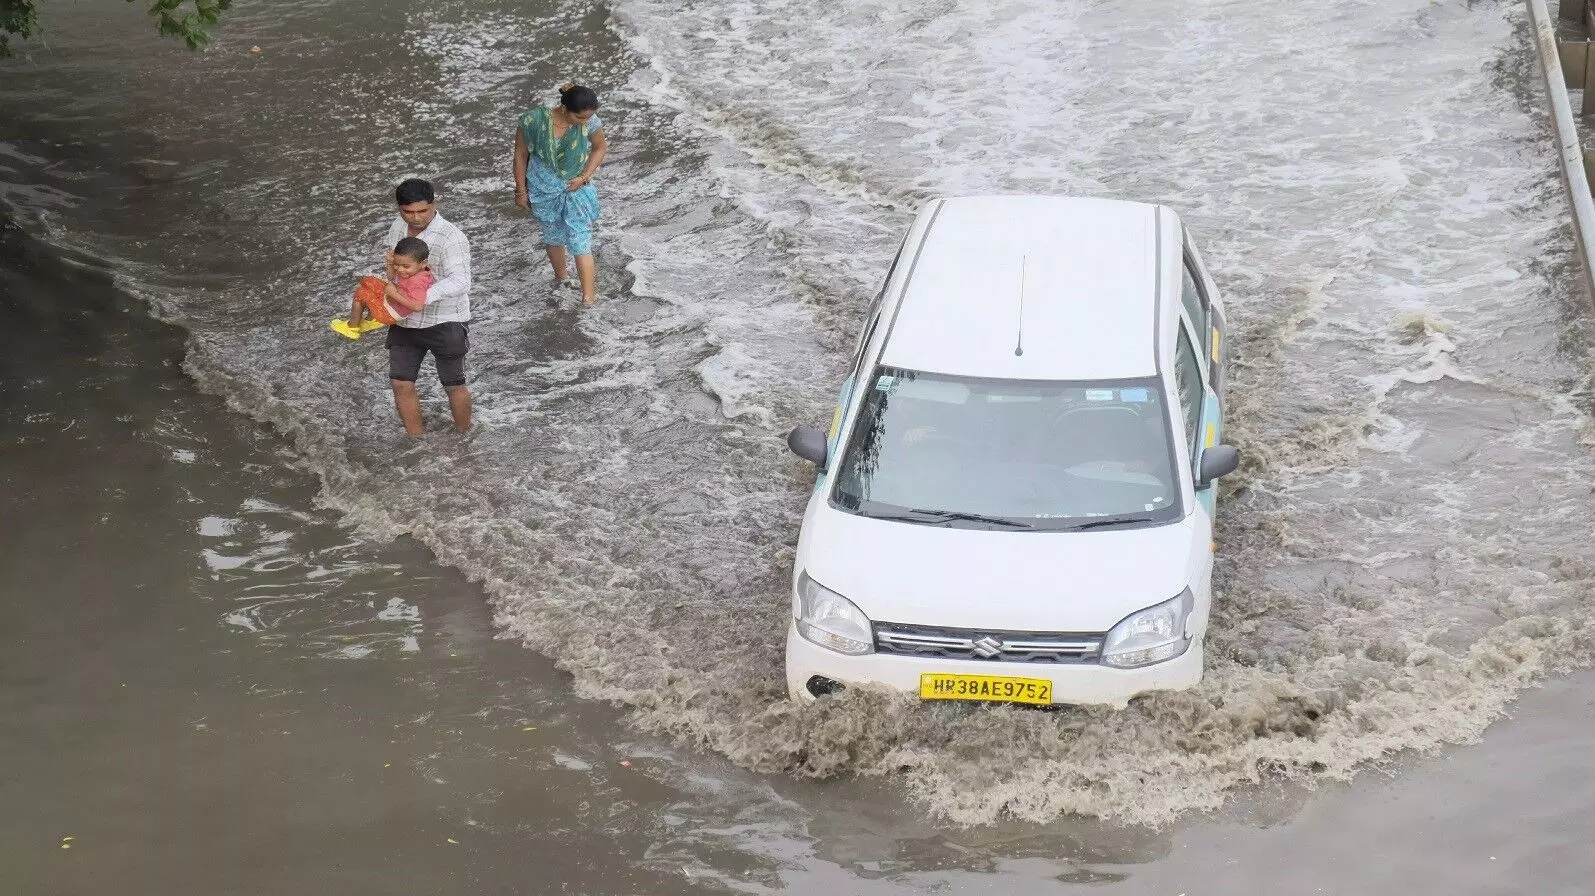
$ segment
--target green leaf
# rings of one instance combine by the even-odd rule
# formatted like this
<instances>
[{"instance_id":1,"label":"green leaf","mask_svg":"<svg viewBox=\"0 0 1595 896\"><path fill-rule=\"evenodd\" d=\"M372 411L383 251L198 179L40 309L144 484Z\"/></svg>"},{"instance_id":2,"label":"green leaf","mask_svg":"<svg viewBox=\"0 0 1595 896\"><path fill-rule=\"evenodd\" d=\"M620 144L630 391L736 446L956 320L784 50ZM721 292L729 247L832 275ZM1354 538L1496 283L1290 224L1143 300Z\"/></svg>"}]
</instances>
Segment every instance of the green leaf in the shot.
<instances>
[{"instance_id":1,"label":"green leaf","mask_svg":"<svg viewBox=\"0 0 1595 896\"><path fill-rule=\"evenodd\" d=\"M148 4L150 14L157 19L157 31L164 36L180 39L192 50L199 50L209 41L212 29L218 24L221 13L230 7L232 0L145 0ZM188 3L192 3L191 11L184 11Z\"/></svg>"},{"instance_id":2,"label":"green leaf","mask_svg":"<svg viewBox=\"0 0 1595 896\"><path fill-rule=\"evenodd\" d=\"M218 25L221 15L231 7L233 0L143 0L151 16L155 18L158 34L182 40L192 50L199 50L210 40L213 29ZM0 59L11 55L10 37L26 40L42 32L38 17L38 0L0 0ZM141 0L126 0L131 4Z\"/></svg>"},{"instance_id":3,"label":"green leaf","mask_svg":"<svg viewBox=\"0 0 1595 896\"><path fill-rule=\"evenodd\" d=\"M15 36L25 40L42 31L38 21L37 9L34 0L0 0L0 59L11 55L9 37Z\"/></svg>"}]
</instances>

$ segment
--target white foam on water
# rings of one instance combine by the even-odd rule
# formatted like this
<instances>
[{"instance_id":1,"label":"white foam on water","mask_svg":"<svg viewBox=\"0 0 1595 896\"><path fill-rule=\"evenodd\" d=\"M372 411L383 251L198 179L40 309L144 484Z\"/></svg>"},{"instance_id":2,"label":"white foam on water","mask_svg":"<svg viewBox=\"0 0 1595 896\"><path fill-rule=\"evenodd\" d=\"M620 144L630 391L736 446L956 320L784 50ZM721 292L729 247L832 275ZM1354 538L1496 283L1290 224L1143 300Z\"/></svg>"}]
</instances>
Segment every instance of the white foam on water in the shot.
<instances>
[{"instance_id":1,"label":"white foam on water","mask_svg":"<svg viewBox=\"0 0 1595 896\"><path fill-rule=\"evenodd\" d=\"M393 597L388 600L385 606L376 612L376 618L381 621L394 621L419 622L421 617L420 608L397 597Z\"/></svg>"},{"instance_id":2,"label":"white foam on water","mask_svg":"<svg viewBox=\"0 0 1595 896\"><path fill-rule=\"evenodd\" d=\"M251 633L256 633L262 630L263 626L249 613L240 611L234 611L226 614L223 618L225 623Z\"/></svg>"},{"instance_id":3,"label":"white foam on water","mask_svg":"<svg viewBox=\"0 0 1595 896\"><path fill-rule=\"evenodd\" d=\"M234 533L237 526L237 520L222 517L208 516L201 519L196 527L196 531L200 534L207 537L225 537Z\"/></svg>"},{"instance_id":4,"label":"white foam on water","mask_svg":"<svg viewBox=\"0 0 1595 896\"><path fill-rule=\"evenodd\" d=\"M590 762L554 749L551 754L556 763L569 770L581 772L593 771L594 766Z\"/></svg>"}]
</instances>

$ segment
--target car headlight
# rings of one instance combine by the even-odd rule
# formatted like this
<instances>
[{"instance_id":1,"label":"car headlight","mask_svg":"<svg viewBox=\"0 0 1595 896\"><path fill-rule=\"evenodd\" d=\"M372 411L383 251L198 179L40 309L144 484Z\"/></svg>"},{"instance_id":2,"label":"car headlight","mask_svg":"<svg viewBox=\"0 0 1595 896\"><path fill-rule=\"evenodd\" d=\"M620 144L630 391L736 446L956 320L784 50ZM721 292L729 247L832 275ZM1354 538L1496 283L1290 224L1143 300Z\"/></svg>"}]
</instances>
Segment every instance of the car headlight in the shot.
<instances>
[{"instance_id":1,"label":"car headlight","mask_svg":"<svg viewBox=\"0 0 1595 896\"><path fill-rule=\"evenodd\" d=\"M1106 636L1102 650L1102 662L1106 665L1121 668L1137 668L1171 660L1181 655L1188 649L1190 640L1186 635L1186 623L1195 603L1188 589L1176 598L1132 614L1114 626Z\"/></svg>"},{"instance_id":2,"label":"car headlight","mask_svg":"<svg viewBox=\"0 0 1595 896\"><path fill-rule=\"evenodd\" d=\"M797 587L796 628L805 639L828 649L847 655L865 655L873 652L872 623L855 605L840 595L818 584L805 572L800 575Z\"/></svg>"}]
</instances>

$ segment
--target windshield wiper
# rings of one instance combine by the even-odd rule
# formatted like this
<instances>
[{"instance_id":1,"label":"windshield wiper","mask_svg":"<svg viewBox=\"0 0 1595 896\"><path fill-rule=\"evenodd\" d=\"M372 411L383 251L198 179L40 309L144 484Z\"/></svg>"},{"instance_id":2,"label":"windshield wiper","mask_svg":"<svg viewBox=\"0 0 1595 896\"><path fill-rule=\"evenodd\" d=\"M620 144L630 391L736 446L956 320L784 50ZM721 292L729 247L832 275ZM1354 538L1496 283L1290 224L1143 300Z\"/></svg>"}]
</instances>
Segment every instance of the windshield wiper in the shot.
<instances>
[{"instance_id":1,"label":"windshield wiper","mask_svg":"<svg viewBox=\"0 0 1595 896\"><path fill-rule=\"evenodd\" d=\"M1117 525L1155 522L1155 518L1147 517L1139 518L1116 518L1099 520L1083 523L1069 528L1074 531Z\"/></svg>"},{"instance_id":2,"label":"windshield wiper","mask_svg":"<svg viewBox=\"0 0 1595 896\"><path fill-rule=\"evenodd\" d=\"M1031 524L1020 521L977 514L951 511L914 508L908 510L907 514L870 515L872 518L923 523L937 521L965 521L1027 529L1035 528ZM932 518L927 520L922 517Z\"/></svg>"}]
</instances>

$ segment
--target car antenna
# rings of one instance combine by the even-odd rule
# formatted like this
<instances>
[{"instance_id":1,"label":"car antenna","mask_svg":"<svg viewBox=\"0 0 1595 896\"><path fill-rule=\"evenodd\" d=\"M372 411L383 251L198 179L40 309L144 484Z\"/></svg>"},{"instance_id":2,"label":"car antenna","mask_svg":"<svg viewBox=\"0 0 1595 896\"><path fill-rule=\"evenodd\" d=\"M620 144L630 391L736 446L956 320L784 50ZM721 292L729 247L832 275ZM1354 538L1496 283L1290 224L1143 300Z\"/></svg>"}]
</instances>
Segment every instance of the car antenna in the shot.
<instances>
[{"instance_id":1,"label":"car antenna","mask_svg":"<svg viewBox=\"0 0 1595 896\"><path fill-rule=\"evenodd\" d=\"M1021 257L1021 279L1018 312L1018 329L1014 354L1017 358L1023 356L1023 323L1026 271L1028 255Z\"/></svg>"}]
</instances>

